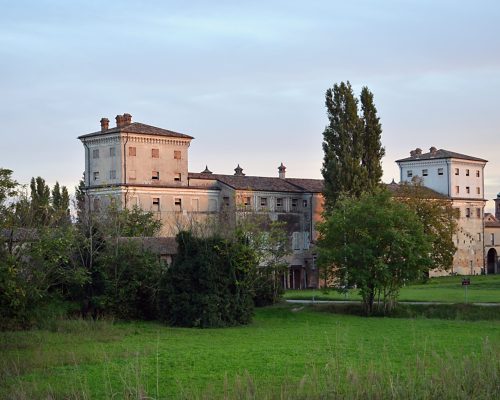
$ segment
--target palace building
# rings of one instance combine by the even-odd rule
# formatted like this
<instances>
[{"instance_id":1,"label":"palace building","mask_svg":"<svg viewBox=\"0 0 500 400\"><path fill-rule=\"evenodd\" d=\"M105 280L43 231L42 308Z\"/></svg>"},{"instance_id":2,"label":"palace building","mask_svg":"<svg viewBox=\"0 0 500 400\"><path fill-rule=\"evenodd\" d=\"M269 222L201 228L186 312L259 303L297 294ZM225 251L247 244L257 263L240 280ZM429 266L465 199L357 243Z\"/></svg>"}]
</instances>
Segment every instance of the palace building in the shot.
<instances>
[{"instance_id":1,"label":"palace building","mask_svg":"<svg viewBox=\"0 0 500 400\"><path fill-rule=\"evenodd\" d=\"M101 118L101 130L78 137L85 147L85 186L90 209L96 211L114 201L124 207L138 206L145 210L154 212L163 223L162 238L173 238L180 229L192 228L193 222L202 223L211 217L225 215L235 220L250 213L264 215L269 220L283 222L290 237L292 252L288 259L289 268L283 279L283 287L297 289L319 286L319 275L315 262L314 244L318 235L316 227L323 210L323 180L290 178L286 176L286 167L281 163L276 177L248 176L238 164L233 175L216 174L207 168L200 172L189 172L188 167L189 148L193 137L188 135L132 121L131 114L116 115L116 126L109 128L109 119ZM408 182L418 177L427 188L450 200L459 213L458 230L454 238L457 248L451 273L463 274L499 273L496 245L500 240L500 197L496 200L497 215L484 218L484 168L487 160L432 147L427 154L418 149L410 152L410 157L397 160L400 170L400 182ZM391 191L397 190L396 183L388 185ZM172 249L171 245L163 247Z\"/></svg>"}]
</instances>

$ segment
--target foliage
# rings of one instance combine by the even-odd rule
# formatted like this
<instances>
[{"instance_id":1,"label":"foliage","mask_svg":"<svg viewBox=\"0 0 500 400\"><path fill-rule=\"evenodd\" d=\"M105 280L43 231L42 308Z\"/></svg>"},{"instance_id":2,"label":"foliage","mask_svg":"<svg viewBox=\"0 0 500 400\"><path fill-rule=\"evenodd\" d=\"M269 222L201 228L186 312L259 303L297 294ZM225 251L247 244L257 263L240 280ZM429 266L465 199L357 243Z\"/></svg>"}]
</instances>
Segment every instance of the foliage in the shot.
<instances>
[{"instance_id":1,"label":"foliage","mask_svg":"<svg viewBox=\"0 0 500 400\"><path fill-rule=\"evenodd\" d=\"M108 235L115 237L150 237L158 235L162 226L161 220L157 219L154 212L142 210L139 206L135 205L131 208L120 209L116 204L113 203L98 214L103 223L102 225Z\"/></svg>"},{"instance_id":2,"label":"foliage","mask_svg":"<svg viewBox=\"0 0 500 400\"><path fill-rule=\"evenodd\" d=\"M319 262L324 266L331 266L333 275L340 281L349 286L356 285L360 291L366 313L371 315L376 297L382 297L385 310L390 310L394 305L402 285L419 277L430 265L429 253L432 245L424 232L422 224L414 212L401 203L394 202L388 192L380 190L374 194L363 194L359 199L347 198L341 199L331 214L320 226L321 237L318 244L320 256Z\"/></svg>"},{"instance_id":3,"label":"foliage","mask_svg":"<svg viewBox=\"0 0 500 400\"><path fill-rule=\"evenodd\" d=\"M232 241L215 236L206 238L197 238L188 232L181 232L177 235L178 253L172 265L167 271L161 282L160 317L172 325L207 328L229 326L250 323L253 311L253 307L250 277L255 268L256 262L255 255L250 247L245 244L244 238L239 237Z\"/></svg>"},{"instance_id":4,"label":"foliage","mask_svg":"<svg viewBox=\"0 0 500 400\"><path fill-rule=\"evenodd\" d=\"M112 245L108 245L99 255L98 262L99 269L103 275L104 282L103 299L104 313L122 319L150 320L157 318L157 299L160 279L164 268L157 256L141 248L134 241L124 240L117 240Z\"/></svg>"},{"instance_id":5,"label":"foliage","mask_svg":"<svg viewBox=\"0 0 500 400\"><path fill-rule=\"evenodd\" d=\"M361 116L358 112L358 100L354 95L350 83L341 82L326 91L326 99L325 103L329 122L323 133L323 143L324 157L322 171L324 182L324 194L326 211L331 211L341 196L345 195L359 197L363 191L374 191L379 184L382 174L381 160L385 152L381 145L380 139L382 130L373 100L373 95L365 86L361 91Z\"/></svg>"},{"instance_id":6,"label":"foliage","mask_svg":"<svg viewBox=\"0 0 500 400\"><path fill-rule=\"evenodd\" d=\"M425 234L430 238L432 245L432 249L431 254L432 262L428 269L425 273L428 274L429 269L444 270L449 270L453 264L453 258L456 251L456 247L453 240L453 236L456 232L458 214L448 199L434 196L429 193L429 189L425 188L418 180L411 183L404 183L399 186L397 196L399 201L405 204L416 213L423 225Z\"/></svg>"}]
</instances>

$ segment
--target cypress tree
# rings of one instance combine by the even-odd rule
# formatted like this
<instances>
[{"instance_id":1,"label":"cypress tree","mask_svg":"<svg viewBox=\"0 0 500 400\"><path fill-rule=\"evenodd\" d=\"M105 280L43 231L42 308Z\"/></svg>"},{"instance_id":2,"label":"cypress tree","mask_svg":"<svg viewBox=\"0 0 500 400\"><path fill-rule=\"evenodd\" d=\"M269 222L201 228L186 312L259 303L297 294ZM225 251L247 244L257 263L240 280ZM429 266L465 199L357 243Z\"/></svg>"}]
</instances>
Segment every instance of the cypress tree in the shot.
<instances>
[{"instance_id":1,"label":"cypress tree","mask_svg":"<svg viewBox=\"0 0 500 400\"><path fill-rule=\"evenodd\" d=\"M367 87L363 87L360 98L362 115L363 131L363 138L362 142L363 148L362 159L362 163L367 175L367 188L371 193L378 186L381 180L383 172L381 162L382 158L385 154L385 150L381 144L381 138L382 128L373 99L373 95Z\"/></svg>"},{"instance_id":2,"label":"cypress tree","mask_svg":"<svg viewBox=\"0 0 500 400\"><path fill-rule=\"evenodd\" d=\"M61 199L62 201L60 186L58 182L56 181L52 191L52 205L55 210L60 210L61 208Z\"/></svg>"}]
</instances>

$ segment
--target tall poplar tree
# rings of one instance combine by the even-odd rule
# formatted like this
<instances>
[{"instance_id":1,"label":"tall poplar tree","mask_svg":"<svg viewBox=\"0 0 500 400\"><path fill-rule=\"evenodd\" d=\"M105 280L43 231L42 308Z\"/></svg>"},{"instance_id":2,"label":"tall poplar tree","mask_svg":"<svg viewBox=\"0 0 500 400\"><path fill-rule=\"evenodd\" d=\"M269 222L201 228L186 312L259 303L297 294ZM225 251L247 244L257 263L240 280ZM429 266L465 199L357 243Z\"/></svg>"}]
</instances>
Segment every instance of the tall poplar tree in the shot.
<instances>
[{"instance_id":1,"label":"tall poplar tree","mask_svg":"<svg viewBox=\"0 0 500 400\"><path fill-rule=\"evenodd\" d=\"M324 158L322 172L324 180L324 193L326 210L331 210L342 194L353 195L357 197L363 192L366 186L367 174L361 163L363 151L363 123L358 114L358 102L353 93L350 83L341 82L326 90L326 105L329 122L323 133L324 138L323 142Z\"/></svg>"},{"instance_id":2,"label":"tall poplar tree","mask_svg":"<svg viewBox=\"0 0 500 400\"><path fill-rule=\"evenodd\" d=\"M381 138L382 128L373 99L373 93L367 87L363 87L360 96L363 128L362 143L363 147L362 156L362 163L367 175L367 188L371 193L378 186L381 180L383 172L381 162L382 159L385 154L385 150L381 144Z\"/></svg>"},{"instance_id":3,"label":"tall poplar tree","mask_svg":"<svg viewBox=\"0 0 500 400\"><path fill-rule=\"evenodd\" d=\"M329 122L323 133L324 138L323 142L324 158L322 172L324 180L324 190L325 206L327 211L332 211L340 197L344 195L358 197L365 191L372 192L378 187L382 174L381 160L386 152L381 145L381 126L373 100L373 95L365 86L361 93L361 116L358 107L358 100L354 95L350 82L335 85L326 91L326 105Z\"/></svg>"}]
</instances>

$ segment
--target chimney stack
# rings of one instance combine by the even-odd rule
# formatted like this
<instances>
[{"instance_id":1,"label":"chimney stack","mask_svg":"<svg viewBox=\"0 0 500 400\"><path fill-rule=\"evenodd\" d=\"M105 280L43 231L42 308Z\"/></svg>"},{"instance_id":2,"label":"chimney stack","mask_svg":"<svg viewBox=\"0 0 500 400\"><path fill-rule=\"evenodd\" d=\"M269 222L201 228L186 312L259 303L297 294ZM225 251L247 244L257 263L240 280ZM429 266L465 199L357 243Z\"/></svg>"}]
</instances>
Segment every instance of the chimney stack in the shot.
<instances>
[{"instance_id":1,"label":"chimney stack","mask_svg":"<svg viewBox=\"0 0 500 400\"><path fill-rule=\"evenodd\" d=\"M245 175L242 171L244 170L240 167L239 163L235 169L234 168L235 174L233 175L238 176L245 176Z\"/></svg>"},{"instance_id":2,"label":"chimney stack","mask_svg":"<svg viewBox=\"0 0 500 400\"><path fill-rule=\"evenodd\" d=\"M101 131L105 131L109 129L109 119L107 118L101 118L100 122L101 126Z\"/></svg>"},{"instance_id":3,"label":"chimney stack","mask_svg":"<svg viewBox=\"0 0 500 400\"><path fill-rule=\"evenodd\" d=\"M432 156L436 155L437 149L437 148L433 146L429 149L431 156Z\"/></svg>"},{"instance_id":4,"label":"chimney stack","mask_svg":"<svg viewBox=\"0 0 500 400\"><path fill-rule=\"evenodd\" d=\"M114 118L116 119L116 127L118 128L122 128L124 125L124 117L122 115L118 115Z\"/></svg>"},{"instance_id":5,"label":"chimney stack","mask_svg":"<svg viewBox=\"0 0 500 400\"><path fill-rule=\"evenodd\" d=\"M422 154L422 149L418 148L415 149L415 153L418 157L419 156Z\"/></svg>"},{"instance_id":6,"label":"chimney stack","mask_svg":"<svg viewBox=\"0 0 500 400\"><path fill-rule=\"evenodd\" d=\"M278 168L279 174L279 178L281 179L285 179L286 173L286 168L283 164L282 162L281 164Z\"/></svg>"},{"instance_id":7,"label":"chimney stack","mask_svg":"<svg viewBox=\"0 0 500 400\"><path fill-rule=\"evenodd\" d=\"M124 125L128 125L132 123L132 115L128 113L124 113L123 116L123 121Z\"/></svg>"}]
</instances>

